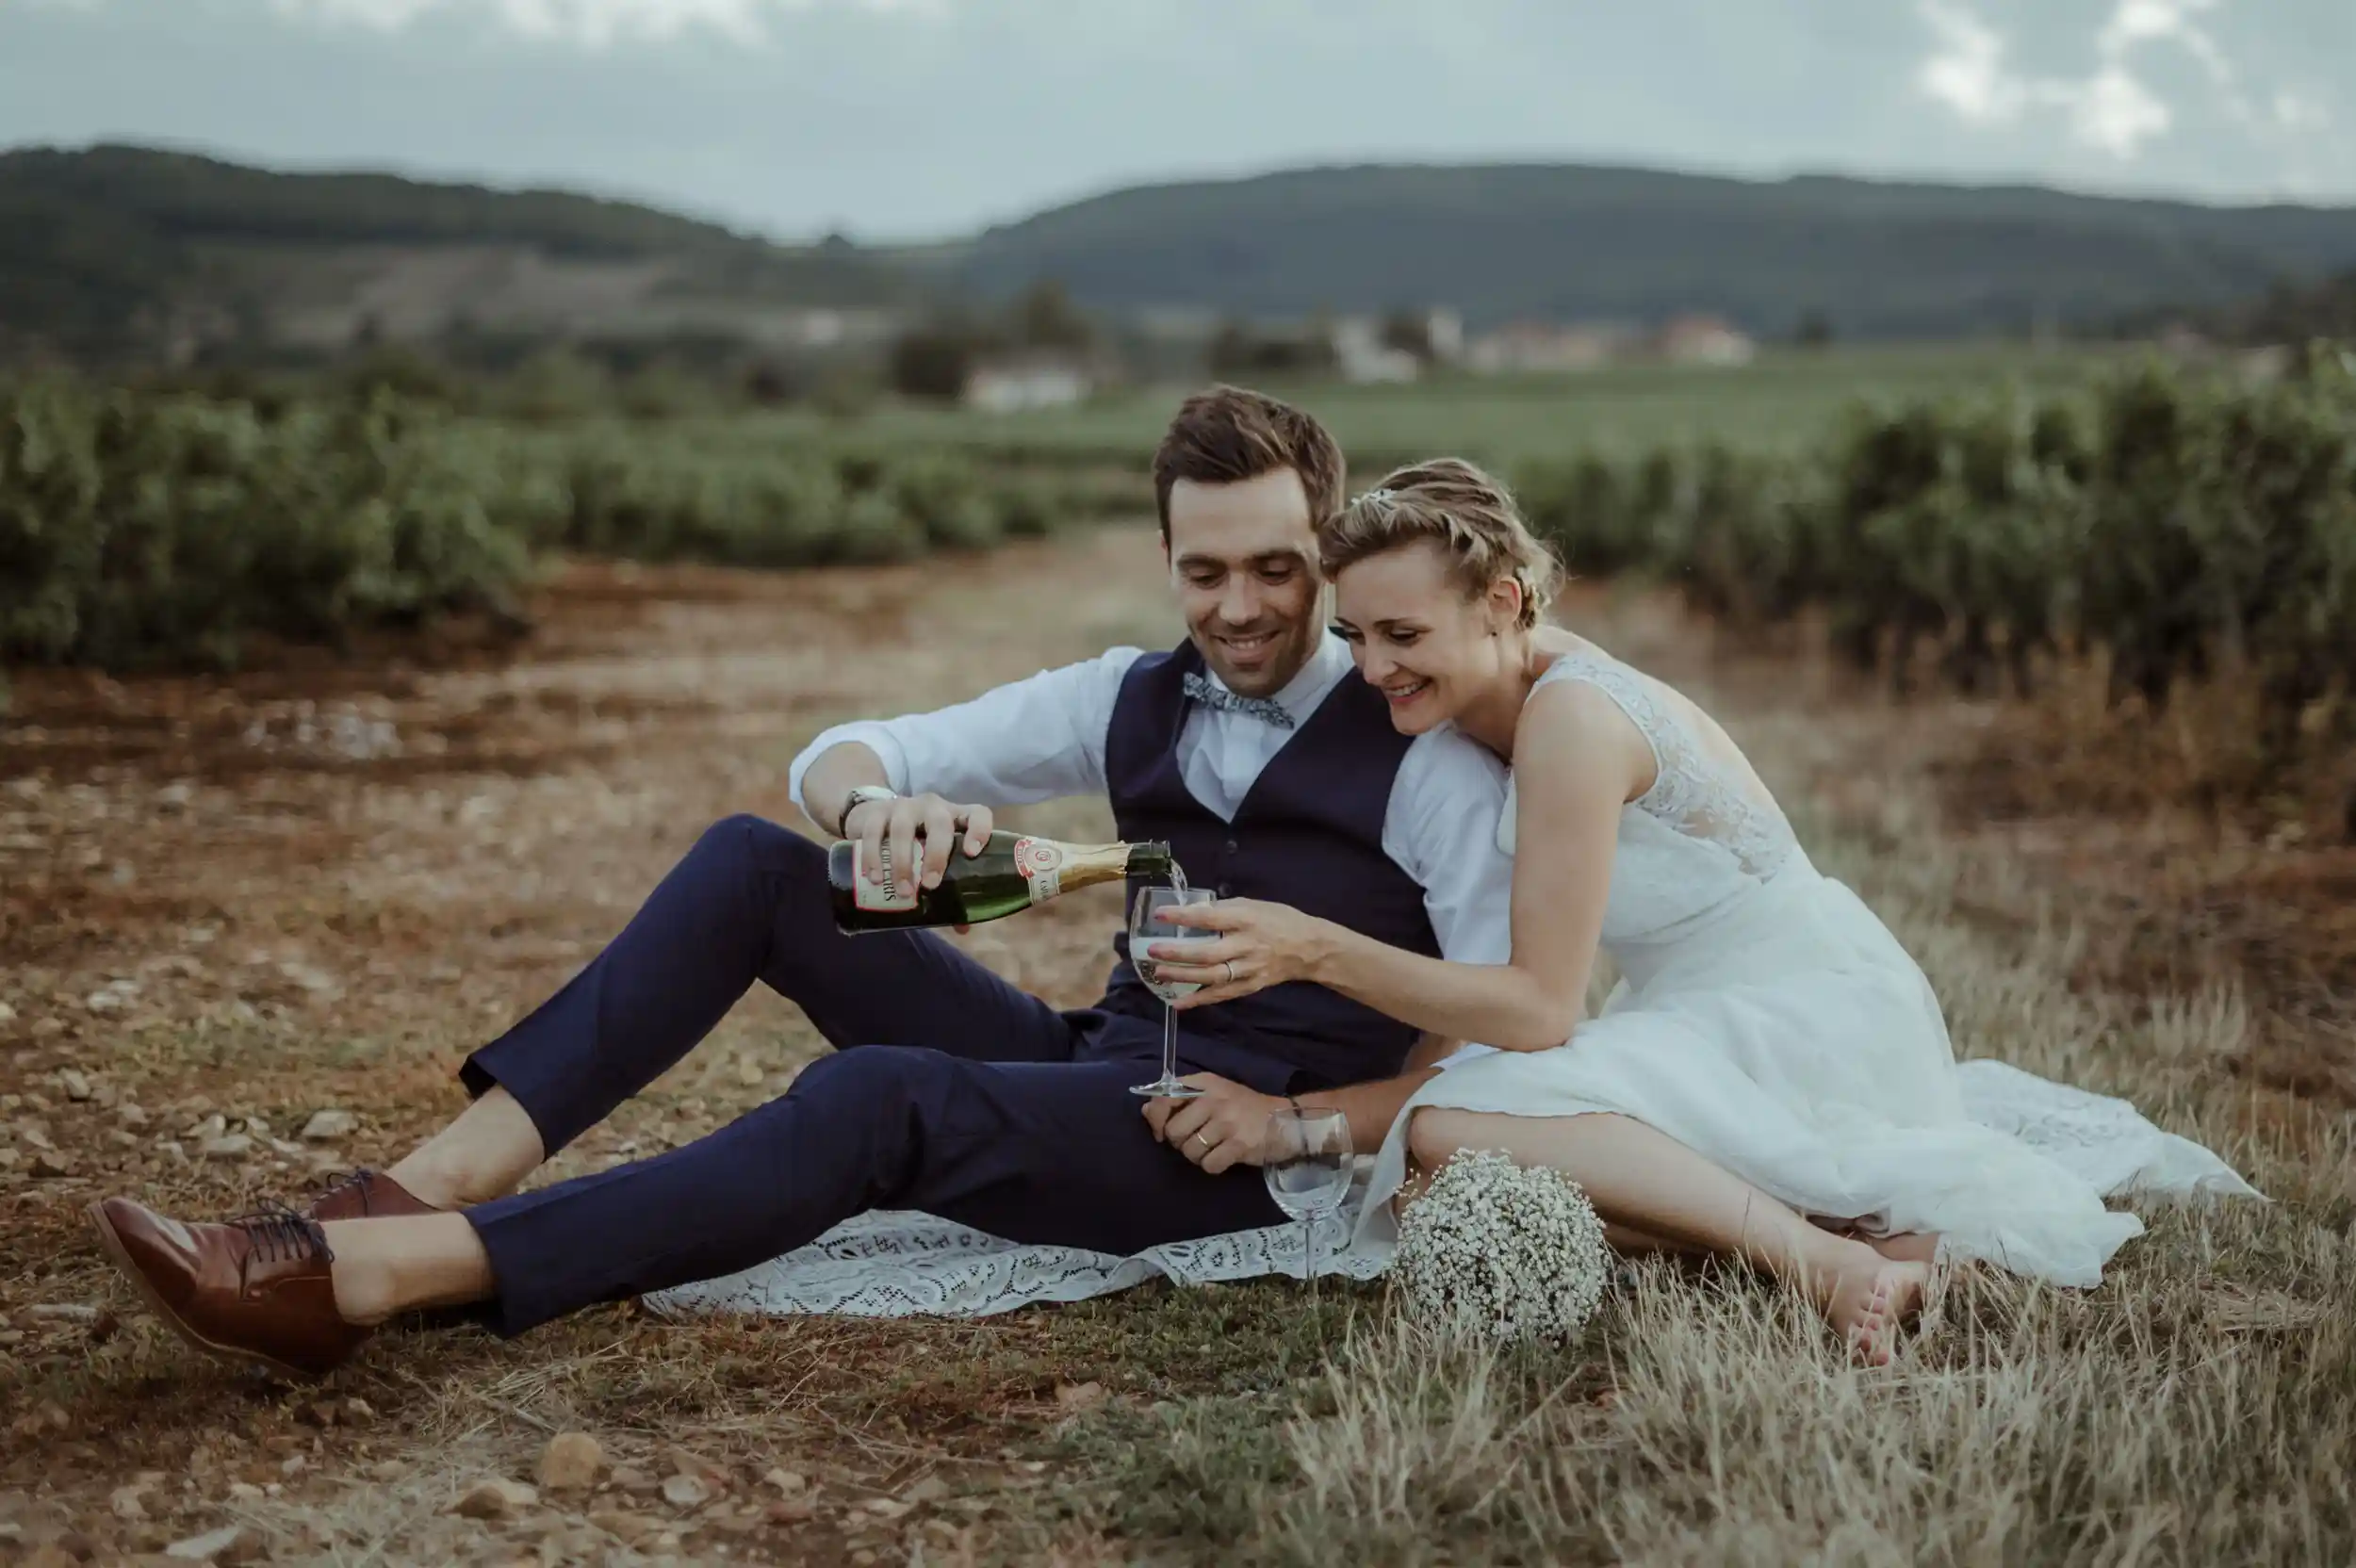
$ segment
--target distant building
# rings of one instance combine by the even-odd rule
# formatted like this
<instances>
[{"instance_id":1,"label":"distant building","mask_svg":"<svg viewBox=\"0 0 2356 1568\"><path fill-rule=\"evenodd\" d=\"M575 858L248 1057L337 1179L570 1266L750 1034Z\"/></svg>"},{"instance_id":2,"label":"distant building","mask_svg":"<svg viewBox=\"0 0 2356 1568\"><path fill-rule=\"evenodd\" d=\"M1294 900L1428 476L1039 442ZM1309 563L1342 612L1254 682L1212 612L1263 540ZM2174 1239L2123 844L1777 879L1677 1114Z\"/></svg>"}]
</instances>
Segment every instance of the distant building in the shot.
<instances>
[{"instance_id":1,"label":"distant building","mask_svg":"<svg viewBox=\"0 0 2356 1568\"><path fill-rule=\"evenodd\" d=\"M1382 323L1372 318L1353 317L1340 320L1333 327L1332 339L1337 368L1344 379L1353 383L1409 383L1419 379L1423 365L1415 353L1384 343Z\"/></svg>"},{"instance_id":2,"label":"distant building","mask_svg":"<svg viewBox=\"0 0 2356 1568\"><path fill-rule=\"evenodd\" d=\"M1465 362L1474 369L1486 374L1562 372L1594 369L1610 364L1633 344L1634 334L1626 328L1596 323L1568 324L1529 319L1512 322L1474 338L1464 351Z\"/></svg>"},{"instance_id":3,"label":"distant building","mask_svg":"<svg viewBox=\"0 0 2356 1568\"><path fill-rule=\"evenodd\" d=\"M1033 358L986 362L976 367L967 381L962 400L970 407L991 413L1010 413L1072 405L1085 400L1093 388L1093 379L1086 368L1066 359Z\"/></svg>"},{"instance_id":4,"label":"distant building","mask_svg":"<svg viewBox=\"0 0 2356 1568\"><path fill-rule=\"evenodd\" d=\"M1703 315L1686 315L1672 318L1661 328L1654 342L1655 352L1671 363L1691 365L1737 366L1748 363L1756 355L1755 340L1718 318Z\"/></svg>"},{"instance_id":5,"label":"distant building","mask_svg":"<svg viewBox=\"0 0 2356 1568\"><path fill-rule=\"evenodd\" d=\"M1427 332L1433 358L1439 364L1452 365L1463 361L1465 351L1465 337L1461 315L1454 310L1442 308L1431 311L1426 318Z\"/></svg>"}]
</instances>

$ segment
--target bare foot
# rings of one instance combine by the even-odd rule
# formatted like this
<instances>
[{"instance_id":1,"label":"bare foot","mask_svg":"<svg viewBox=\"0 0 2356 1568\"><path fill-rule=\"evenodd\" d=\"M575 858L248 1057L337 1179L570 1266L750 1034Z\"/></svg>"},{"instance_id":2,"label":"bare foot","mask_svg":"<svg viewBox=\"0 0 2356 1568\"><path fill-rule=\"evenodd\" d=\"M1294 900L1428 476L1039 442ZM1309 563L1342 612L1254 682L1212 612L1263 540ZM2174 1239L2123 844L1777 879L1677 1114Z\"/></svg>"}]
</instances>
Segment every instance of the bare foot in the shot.
<instances>
[{"instance_id":1,"label":"bare foot","mask_svg":"<svg viewBox=\"0 0 2356 1568\"><path fill-rule=\"evenodd\" d=\"M1870 1265L1843 1270L1835 1283L1825 1309L1828 1321L1841 1332L1859 1361L1870 1365L1888 1365L1894 1359L1900 1331L1919 1315L1929 1282L1929 1266L1922 1262L1880 1260Z\"/></svg>"},{"instance_id":2,"label":"bare foot","mask_svg":"<svg viewBox=\"0 0 2356 1568\"><path fill-rule=\"evenodd\" d=\"M1929 1264L1936 1262L1940 1236L1935 1233L1903 1233L1880 1237L1859 1235L1856 1237L1886 1259L1893 1262Z\"/></svg>"}]
</instances>

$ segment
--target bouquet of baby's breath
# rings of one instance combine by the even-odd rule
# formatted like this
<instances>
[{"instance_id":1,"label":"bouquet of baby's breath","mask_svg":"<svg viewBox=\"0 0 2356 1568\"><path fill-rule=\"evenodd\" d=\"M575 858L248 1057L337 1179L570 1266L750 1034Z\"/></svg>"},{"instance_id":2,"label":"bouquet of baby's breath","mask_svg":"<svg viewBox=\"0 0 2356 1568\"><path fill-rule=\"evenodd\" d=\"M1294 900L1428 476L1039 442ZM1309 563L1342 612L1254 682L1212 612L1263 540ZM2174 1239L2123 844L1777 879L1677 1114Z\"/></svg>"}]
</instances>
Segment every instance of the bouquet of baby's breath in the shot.
<instances>
[{"instance_id":1,"label":"bouquet of baby's breath","mask_svg":"<svg viewBox=\"0 0 2356 1568\"><path fill-rule=\"evenodd\" d=\"M1580 1187L1564 1173L1548 1168L1521 1168L1501 1152L1459 1153L1440 1170L1402 1217L1392 1275L1416 1320L1448 1334L1509 1344L1566 1342L1580 1333L1599 1304L1612 1266L1602 1224Z\"/></svg>"}]
</instances>

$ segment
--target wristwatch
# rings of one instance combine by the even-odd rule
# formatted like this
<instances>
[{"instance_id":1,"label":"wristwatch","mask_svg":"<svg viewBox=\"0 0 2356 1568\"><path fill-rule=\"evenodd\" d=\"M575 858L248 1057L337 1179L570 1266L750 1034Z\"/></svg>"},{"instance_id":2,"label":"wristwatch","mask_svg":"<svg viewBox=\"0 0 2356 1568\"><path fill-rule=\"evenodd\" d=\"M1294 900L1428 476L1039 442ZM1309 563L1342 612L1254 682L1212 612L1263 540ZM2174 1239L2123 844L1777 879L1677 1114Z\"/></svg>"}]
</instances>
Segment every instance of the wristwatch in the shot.
<instances>
[{"instance_id":1,"label":"wristwatch","mask_svg":"<svg viewBox=\"0 0 2356 1568\"><path fill-rule=\"evenodd\" d=\"M858 807L871 800L900 798L898 792L882 785L858 785L848 791L838 820L837 834L842 837L847 830L848 818Z\"/></svg>"}]
</instances>

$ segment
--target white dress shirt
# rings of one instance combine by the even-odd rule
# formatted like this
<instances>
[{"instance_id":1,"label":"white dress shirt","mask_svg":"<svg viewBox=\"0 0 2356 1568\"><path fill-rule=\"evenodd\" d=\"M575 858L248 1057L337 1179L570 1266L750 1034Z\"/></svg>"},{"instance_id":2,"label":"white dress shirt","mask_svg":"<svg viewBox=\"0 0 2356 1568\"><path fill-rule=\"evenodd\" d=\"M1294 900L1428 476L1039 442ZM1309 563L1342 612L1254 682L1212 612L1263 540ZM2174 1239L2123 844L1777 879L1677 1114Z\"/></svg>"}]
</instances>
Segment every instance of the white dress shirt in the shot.
<instances>
[{"instance_id":1,"label":"white dress shirt","mask_svg":"<svg viewBox=\"0 0 2356 1568\"><path fill-rule=\"evenodd\" d=\"M882 760L891 787L902 792L936 792L954 802L1001 807L1076 795L1104 795L1107 733L1123 678L1144 650L1121 646L1092 660L1039 673L945 709L889 720L850 722L826 730L794 759L789 774L790 792L808 810L802 792L808 767L827 749L849 741L867 745ZM1497 847L1497 826L1505 797L1506 769L1493 754L1448 725L1415 738L1396 775L1383 825L1383 850L1424 890L1425 907L1444 958L1468 964L1504 964L1511 956L1510 902L1512 861ZM1295 734L1257 716L1195 703L1176 743L1183 777L1193 797L1219 820L1229 822L1264 766ZM1329 632L1306 666L1273 699L1302 723L1343 678L1357 678L1347 645Z\"/></svg>"}]
</instances>

